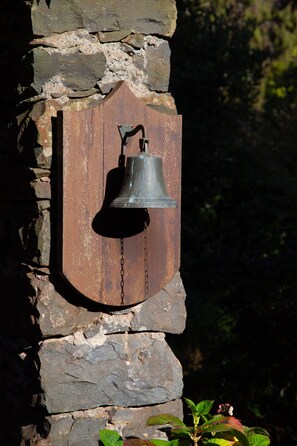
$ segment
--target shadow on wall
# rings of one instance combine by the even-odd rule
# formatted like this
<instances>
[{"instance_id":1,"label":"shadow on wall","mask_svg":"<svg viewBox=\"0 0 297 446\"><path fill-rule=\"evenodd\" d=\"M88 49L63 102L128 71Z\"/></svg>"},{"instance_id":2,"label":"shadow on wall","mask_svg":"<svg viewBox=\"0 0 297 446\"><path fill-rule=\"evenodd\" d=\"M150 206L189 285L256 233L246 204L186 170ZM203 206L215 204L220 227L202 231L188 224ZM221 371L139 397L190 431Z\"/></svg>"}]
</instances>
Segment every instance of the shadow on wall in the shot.
<instances>
[{"instance_id":1,"label":"shadow on wall","mask_svg":"<svg viewBox=\"0 0 297 446\"><path fill-rule=\"evenodd\" d=\"M44 414L34 408L39 406L41 392L38 373L39 366L37 352L40 335L36 321L38 316L34 307L35 290L31 286L27 275L29 268L25 264L35 265L36 257L37 242L33 228L39 212L34 193L29 183L35 179L32 169L32 158L30 153L36 146L35 133L29 131L24 139L18 140L19 132L15 116L20 115L20 122L25 120L28 107L21 102L35 94L30 86L32 79L32 69L28 60L24 65L23 58L28 50L28 44L32 37L31 20L29 7L21 0L2 0L0 7L0 57L1 61L0 80L1 101L0 108L0 270L0 441L2 445L19 446L21 442L21 426L36 424L41 435L46 434L46 426L44 422Z\"/></svg>"}]
</instances>

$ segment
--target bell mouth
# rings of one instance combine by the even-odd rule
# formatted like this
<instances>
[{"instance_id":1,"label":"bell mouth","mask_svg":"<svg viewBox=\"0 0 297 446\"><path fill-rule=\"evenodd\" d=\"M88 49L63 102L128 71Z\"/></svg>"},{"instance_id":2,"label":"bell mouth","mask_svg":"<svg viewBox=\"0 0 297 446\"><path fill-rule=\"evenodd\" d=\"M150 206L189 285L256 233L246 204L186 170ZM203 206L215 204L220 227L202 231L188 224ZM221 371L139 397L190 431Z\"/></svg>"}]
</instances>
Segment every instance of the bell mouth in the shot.
<instances>
[{"instance_id":1,"label":"bell mouth","mask_svg":"<svg viewBox=\"0 0 297 446\"><path fill-rule=\"evenodd\" d=\"M110 205L110 207L115 208L177 208L177 202L169 197L159 198L140 198L138 199L134 197L132 199L119 197L114 199Z\"/></svg>"}]
</instances>

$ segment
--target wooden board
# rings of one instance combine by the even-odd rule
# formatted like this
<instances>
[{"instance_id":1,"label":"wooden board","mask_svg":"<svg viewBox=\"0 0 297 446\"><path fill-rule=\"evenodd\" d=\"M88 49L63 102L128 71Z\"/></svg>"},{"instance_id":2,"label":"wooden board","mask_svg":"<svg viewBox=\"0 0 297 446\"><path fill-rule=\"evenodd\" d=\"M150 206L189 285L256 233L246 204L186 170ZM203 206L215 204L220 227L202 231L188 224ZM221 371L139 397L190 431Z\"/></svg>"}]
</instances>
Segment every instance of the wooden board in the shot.
<instances>
[{"instance_id":1,"label":"wooden board","mask_svg":"<svg viewBox=\"0 0 297 446\"><path fill-rule=\"evenodd\" d=\"M62 145L60 171L62 176L60 200L62 207L59 263L61 272L71 285L84 296L96 302L115 306L135 304L153 296L167 284L179 269L180 253L181 143L181 116L160 113L147 106L133 94L124 82L120 82L110 94L96 108L80 111L62 111ZM110 202L117 196L121 186L124 169L119 167L119 157L121 153L121 139L118 129L119 124L143 125L150 143L150 153L162 157L164 176L168 194L178 202L178 208L160 209L149 209L149 224L146 230L144 228L148 218L146 211L142 209L114 209L109 207ZM141 135L130 138L125 150L126 157L137 154L139 150L138 142Z\"/></svg>"}]
</instances>

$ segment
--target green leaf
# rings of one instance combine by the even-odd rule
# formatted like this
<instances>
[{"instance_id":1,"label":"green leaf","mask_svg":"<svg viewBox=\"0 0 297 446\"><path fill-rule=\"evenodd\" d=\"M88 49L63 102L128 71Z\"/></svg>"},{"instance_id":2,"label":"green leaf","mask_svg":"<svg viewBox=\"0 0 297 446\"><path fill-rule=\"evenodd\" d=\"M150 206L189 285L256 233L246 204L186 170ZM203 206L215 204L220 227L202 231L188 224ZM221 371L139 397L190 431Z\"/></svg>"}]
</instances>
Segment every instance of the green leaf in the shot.
<instances>
[{"instance_id":1,"label":"green leaf","mask_svg":"<svg viewBox=\"0 0 297 446\"><path fill-rule=\"evenodd\" d=\"M203 432L217 433L222 435L221 437L227 440L228 439L225 435L227 434L227 436L231 435L239 441L238 446L250 446L250 444L247 436L243 433L225 424L215 424L217 425L210 426L206 428L203 428Z\"/></svg>"},{"instance_id":2,"label":"green leaf","mask_svg":"<svg viewBox=\"0 0 297 446\"><path fill-rule=\"evenodd\" d=\"M156 446L177 446L179 445L179 441L176 439L168 441L169 440L154 439L150 439L150 442L154 444Z\"/></svg>"},{"instance_id":3,"label":"green leaf","mask_svg":"<svg viewBox=\"0 0 297 446\"><path fill-rule=\"evenodd\" d=\"M248 437L242 432L236 429L232 429L231 431L235 438L236 437L239 441L239 446L250 446L250 443Z\"/></svg>"},{"instance_id":4,"label":"green leaf","mask_svg":"<svg viewBox=\"0 0 297 446\"><path fill-rule=\"evenodd\" d=\"M188 407L191 409L192 413L196 413L196 407L195 403L191 400L184 397L184 400Z\"/></svg>"},{"instance_id":5,"label":"green leaf","mask_svg":"<svg viewBox=\"0 0 297 446\"><path fill-rule=\"evenodd\" d=\"M122 446L153 446L152 442L150 440L138 438L130 438L124 440L124 445Z\"/></svg>"},{"instance_id":6,"label":"green leaf","mask_svg":"<svg viewBox=\"0 0 297 446\"><path fill-rule=\"evenodd\" d=\"M211 425L208 423L207 423L202 426L199 427L205 432L215 433L224 432L231 432L233 429L229 426L226 424L217 424Z\"/></svg>"},{"instance_id":7,"label":"green leaf","mask_svg":"<svg viewBox=\"0 0 297 446\"><path fill-rule=\"evenodd\" d=\"M226 416L221 414L214 414L216 415L212 416L211 420L207 421L210 422L215 422L215 421L217 422L221 420L226 418Z\"/></svg>"},{"instance_id":8,"label":"green leaf","mask_svg":"<svg viewBox=\"0 0 297 446\"><path fill-rule=\"evenodd\" d=\"M199 402L195 407L196 414L199 415L207 415L210 411L214 403L214 401L212 400L206 400Z\"/></svg>"},{"instance_id":9,"label":"green leaf","mask_svg":"<svg viewBox=\"0 0 297 446\"><path fill-rule=\"evenodd\" d=\"M255 435L251 435L247 438L249 439L250 446L266 446L270 445L270 439L267 435L257 434L253 434Z\"/></svg>"},{"instance_id":10,"label":"green leaf","mask_svg":"<svg viewBox=\"0 0 297 446\"><path fill-rule=\"evenodd\" d=\"M105 446L123 446L123 440L118 432L117 432L113 430L109 430L105 429L106 430L101 430L99 431L100 439L104 445Z\"/></svg>"},{"instance_id":11,"label":"green leaf","mask_svg":"<svg viewBox=\"0 0 297 446\"><path fill-rule=\"evenodd\" d=\"M206 421L200 427L201 429L205 429L212 426L219 424L223 424L227 425L226 421L225 423L226 417L223 415L219 414L212 417L212 418Z\"/></svg>"},{"instance_id":12,"label":"green leaf","mask_svg":"<svg viewBox=\"0 0 297 446\"><path fill-rule=\"evenodd\" d=\"M222 438L218 438L214 437L209 439L208 439L206 444L210 444L214 446L230 446L234 445L234 440L229 440Z\"/></svg>"},{"instance_id":13,"label":"green leaf","mask_svg":"<svg viewBox=\"0 0 297 446\"><path fill-rule=\"evenodd\" d=\"M244 433L244 427L239 420L234 417L228 416L215 416L209 421L208 421L201 426L199 427L205 432L231 432L232 430L237 432L240 431L244 436L243 431Z\"/></svg>"},{"instance_id":14,"label":"green leaf","mask_svg":"<svg viewBox=\"0 0 297 446\"><path fill-rule=\"evenodd\" d=\"M190 436L190 434L193 430L193 428L182 428L180 429L172 429L170 433L174 438L186 438Z\"/></svg>"},{"instance_id":15,"label":"green leaf","mask_svg":"<svg viewBox=\"0 0 297 446\"><path fill-rule=\"evenodd\" d=\"M269 437L269 434L267 430L261 427L248 427L250 428L246 428L245 431L246 435L250 435L257 434L265 435Z\"/></svg>"},{"instance_id":16,"label":"green leaf","mask_svg":"<svg viewBox=\"0 0 297 446\"><path fill-rule=\"evenodd\" d=\"M162 415L158 415L149 417L146 423L147 426L160 425L164 425L168 424L173 426L176 427L186 427L182 420L170 414L160 414Z\"/></svg>"}]
</instances>

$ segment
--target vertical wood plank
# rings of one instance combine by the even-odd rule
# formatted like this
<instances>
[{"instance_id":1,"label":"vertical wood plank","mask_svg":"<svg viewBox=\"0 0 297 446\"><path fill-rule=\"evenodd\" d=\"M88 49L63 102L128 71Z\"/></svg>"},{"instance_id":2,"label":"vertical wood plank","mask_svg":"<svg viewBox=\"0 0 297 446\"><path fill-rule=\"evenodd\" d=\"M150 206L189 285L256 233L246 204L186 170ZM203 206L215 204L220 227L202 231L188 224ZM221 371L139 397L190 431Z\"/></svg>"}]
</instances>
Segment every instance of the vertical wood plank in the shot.
<instances>
[{"instance_id":1,"label":"vertical wood plank","mask_svg":"<svg viewBox=\"0 0 297 446\"><path fill-rule=\"evenodd\" d=\"M102 238L92 230L93 219L101 205L103 194L103 160L101 155L103 143L101 130L103 121L103 115L101 107L77 112L64 111L63 148L63 228L62 232L63 254L62 264L63 272L67 279L77 290L91 299L97 301L101 298L101 294L103 290L102 275L102 265L103 261L102 250Z\"/></svg>"}]
</instances>

